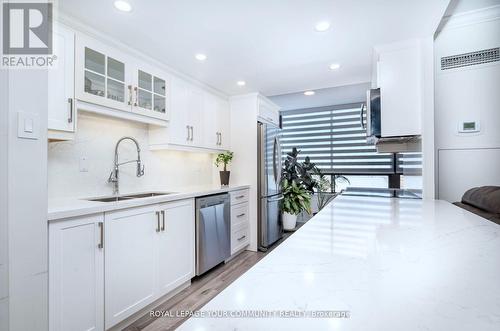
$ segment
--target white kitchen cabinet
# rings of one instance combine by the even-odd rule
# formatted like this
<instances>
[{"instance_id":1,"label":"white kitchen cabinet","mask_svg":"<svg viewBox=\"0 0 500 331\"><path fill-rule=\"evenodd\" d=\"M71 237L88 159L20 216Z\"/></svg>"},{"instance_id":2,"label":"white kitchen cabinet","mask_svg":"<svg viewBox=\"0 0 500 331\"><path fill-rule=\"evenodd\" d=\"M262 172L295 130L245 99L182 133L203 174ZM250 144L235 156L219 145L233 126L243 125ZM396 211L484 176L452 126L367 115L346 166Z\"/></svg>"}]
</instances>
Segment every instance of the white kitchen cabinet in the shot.
<instances>
[{"instance_id":1,"label":"white kitchen cabinet","mask_svg":"<svg viewBox=\"0 0 500 331\"><path fill-rule=\"evenodd\" d=\"M280 124L280 117L279 108L273 104L272 104L265 99L259 96L258 101L258 117L261 121L274 124L274 125L279 126Z\"/></svg>"},{"instance_id":2,"label":"white kitchen cabinet","mask_svg":"<svg viewBox=\"0 0 500 331\"><path fill-rule=\"evenodd\" d=\"M62 25L58 23L54 25L53 41L54 52L57 56L57 65L48 71L48 130L49 128L48 138L62 140L71 139L75 130L76 112L74 98L74 50L75 44L74 40L75 36L74 32Z\"/></svg>"},{"instance_id":3,"label":"white kitchen cabinet","mask_svg":"<svg viewBox=\"0 0 500 331\"><path fill-rule=\"evenodd\" d=\"M387 137L417 135L421 134L422 101L421 92L422 81L421 74L423 64L421 55L419 42L416 40L395 43L376 47L376 51L378 55L377 70L377 84L380 89L381 97L381 137Z\"/></svg>"},{"instance_id":4,"label":"white kitchen cabinet","mask_svg":"<svg viewBox=\"0 0 500 331\"><path fill-rule=\"evenodd\" d=\"M75 52L75 93L78 100L77 107L83 110L145 123L165 126L169 118L169 96L168 75L160 70L142 60L138 59L124 51L114 48L94 39L81 34L77 34Z\"/></svg>"},{"instance_id":5,"label":"white kitchen cabinet","mask_svg":"<svg viewBox=\"0 0 500 331\"><path fill-rule=\"evenodd\" d=\"M228 101L222 98L209 93L205 93L203 114L204 136L204 142L207 148L225 150L229 148L229 124L230 120L229 105Z\"/></svg>"},{"instance_id":6,"label":"white kitchen cabinet","mask_svg":"<svg viewBox=\"0 0 500 331\"><path fill-rule=\"evenodd\" d=\"M247 189L230 192L231 204L231 255L235 255L245 249L250 244L249 219L250 219L249 212L249 190Z\"/></svg>"},{"instance_id":7,"label":"white kitchen cabinet","mask_svg":"<svg viewBox=\"0 0 500 331\"><path fill-rule=\"evenodd\" d=\"M104 330L104 269L103 226L103 215L97 215L60 221L49 224L49 329L53 331L61 331L72 330L76 331L91 330L97 331Z\"/></svg>"},{"instance_id":8,"label":"white kitchen cabinet","mask_svg":"<svg viewBox=\"0 0 500 331\"><path fill-rule=\"evenodd\" d=\"M132 111L139 114L160 119L168 119L169 100L168 98L169 82L166 74L144 63L136 63L136 64L133 70L132 90L133 88L132 105Z\"/></svg>"},{"instance_id":9,"label":"white kitchen cabinet","mask_svg":"<svg viewBox=\"0 0 500 331\"><path fill-rule=\"evenodd\" d=\"M160 218L157 205L149 206L124 210L105 214L105 243L106 247L105 262L105 324L107 329L128 317L156 299L157 290L156 286L157 274L157 241Z\"/></svg>"},{"instance_id":10,"label":"white kitchen cabinet","mask_svg":"<svg viewBox=\"0 0 500 331\"><path fill-rule=\"evenodd\" d=\"M190 280L194 275L194 240L195 236L194 223L194 199L187 199L162 204L128 209L105 214L105 241L106 245L105 264L105 322L106 328L112 327L131 315Z\"/></svg>"},{"instance_id":11,"label":"white kitchen cabinet","mask_svg":"<svg viewBox=\"0 0 500 331\"><path fill-rule=\"evenodd\" d=\"M194 277L195 267L195 238L194 203L193 199L165 203L159 206L161 213L162 219L158 241L158 257L159 285L158 290L160 296L168 293L189 280Z\"/></svg>"},{"instance_id":12,"label":"white kitchen cabinet","mask_svg":"<svg viewBox=\"0 0 500 331\"><path fill-rule=\"evenodd\" d=\"M191 134L189 144L193 146L199 147L204 145L203 139L204 137L204 126L202 120L202 115L204 103L204 96L203 92L199 89L195 87L191 87L188 92L188 124L190 127Z\"/></svg>"},{"instance_id":13,"label":"white kitchen cabinet","mask_svg":"<svg viewBox=\"0 0 500 331\"><path fill-rule=\"evenodd\" d=\"M171 112L168 128L149 127L150 146L152 149L179 148L187 150L192 149L197 149L224 150L229 148L230 141L229 124L229 102L223 98L201 89L179 78L174 77L171 81Z\"/></svg>"}]
</instances>

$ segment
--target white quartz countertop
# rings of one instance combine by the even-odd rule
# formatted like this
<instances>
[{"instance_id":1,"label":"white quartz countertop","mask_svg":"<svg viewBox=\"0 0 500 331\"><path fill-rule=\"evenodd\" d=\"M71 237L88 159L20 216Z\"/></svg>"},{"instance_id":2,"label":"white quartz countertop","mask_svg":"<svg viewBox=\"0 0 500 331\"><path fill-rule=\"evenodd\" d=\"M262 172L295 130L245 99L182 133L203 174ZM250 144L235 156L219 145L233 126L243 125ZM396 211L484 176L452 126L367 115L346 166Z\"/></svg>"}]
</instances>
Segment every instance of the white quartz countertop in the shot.
<instances>
[{"instance_id":1,"label":"white quartz countertop","mask_svg":"<svg viewBox=\"0 0 500 331\"><path fill-rule=\"evenodd\" d=\"M203 307L199 312L233 316L228 318L192 317L180 326L179 330L365 330L500 330L500 226L444 201L424 200L410 200L368 197L340 196L331 203L283 243ZM235 318L243 311L281 311L295 314L299 318ZM300 314L313 311L349 311L349 318L307 318Z\"/></svg>"},{"instance_id":2,"label":"white quartz countertop","mask_svg":"<svg viewBox=\"0 0 500 331\"><path fill-rule=\"evenodd\" d=\"M49 221L92 214L147 205L183 199L234 191L241 189L248 189L249 185L241 185L237 186L213 186L187 187L170 194L144 198L139 198L114 202L101 202L84 200L87 198L100 198L98 197L67 198L53 199L49 199L48 204L48 215L47 217ZM151 190L151 192L172 192L169 190L163 190ZM121 195L141 193L141 192L126 192Z\"/></svg>"}]
</instances>

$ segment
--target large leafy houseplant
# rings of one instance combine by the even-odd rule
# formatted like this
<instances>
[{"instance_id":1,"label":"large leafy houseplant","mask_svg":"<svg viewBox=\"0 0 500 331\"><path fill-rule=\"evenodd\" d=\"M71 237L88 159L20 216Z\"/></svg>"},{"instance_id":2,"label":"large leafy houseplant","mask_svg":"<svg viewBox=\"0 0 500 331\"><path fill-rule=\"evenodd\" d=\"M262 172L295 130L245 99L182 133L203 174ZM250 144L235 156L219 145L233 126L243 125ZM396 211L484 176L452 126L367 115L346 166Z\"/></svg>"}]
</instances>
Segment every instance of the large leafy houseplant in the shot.
<instances>
[{"instance_id":1,"label":"large leafy houseplant","mask_svg":"<svg viewBox=\"0 0 500 331\"><path fill-rule=\"evenodd\" d=\"M281 204L281 208L283 212L283 223L285 230L293 230L296 225L297 215L304 211L311 213L311 197L318 182L313 177L316 167L314 163L310 162L309 156L305 158L304 162L298 161L298 156L300 152L295 147L293 150L287 154L283 167L280 180L280 184L283 195L283 199Z\"/></svg>"},{"instance_id":2,"label":"large leafy houseplant","mask_svg":"<svg viewBox=\"0 0 500 331\"><path fill-rule=\"evenodd\" d=\"M284 197L282 201L282 211L289 214L296 215L300 214L304 210L311 214L311 194L307 191L303 185L298 184L294 181L289 181L285 179L282 183L282 192Z\"/></svg>"}]
</instances>

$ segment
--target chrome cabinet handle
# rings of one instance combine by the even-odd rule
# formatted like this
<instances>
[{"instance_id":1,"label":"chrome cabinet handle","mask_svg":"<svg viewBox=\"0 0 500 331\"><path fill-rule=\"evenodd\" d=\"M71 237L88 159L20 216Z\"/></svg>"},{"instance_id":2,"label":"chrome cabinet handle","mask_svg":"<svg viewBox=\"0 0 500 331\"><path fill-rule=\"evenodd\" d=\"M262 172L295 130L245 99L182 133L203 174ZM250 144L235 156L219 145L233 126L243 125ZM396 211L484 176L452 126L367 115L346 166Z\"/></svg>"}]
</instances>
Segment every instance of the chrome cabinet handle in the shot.
<instances>
[{"instance_id":1,"label":"chrome cabinet handle","mask_svg":"<svg viewBox=\"0 0 500 331\"><path fill-rule=\"evenodd\" d=\"M240 195L240 196L235 197L235 199L239 199L244 198L244 195Z\"/></svg>"},{"instance_id":2,"label":"chrome cabinet handle","mask_svg":"<svg viewBox=\"0 0 500 331\"><path fill-rule=\"evenodd\" d=\"M162 222L161 231L165 231L166 226L165 225L165 211L163 211L165 210L161 211L162 217Z\"/></svg>"},{"instance_id":3,"label":"chrome cabinet handle","mask_svg":"<svg viewBox=\"0 0 500 331\"><path fill-rule=\"evenodd\" d=\"M246 235L244 235L241 237L236 239L239 241L244 240L242 239L246 238Z\"/></svg>"},{"instance_id":4,"label":"chrome cabinet handle","mask_svg":"<svg viewBox=\"0 0 500 331\"><path fill-rule=\"evenodd\" d=\"M156 232L160 232L161 228L160 223L160 211L156 211L157 223L157 225Z\"/></svg>"},{"instance_id":5,"label":"chrome cabinet handle","mask_svg":"<svg viewBox=\"0 0 500 331\"><path fill-rule=\"evenodd\" d=\"M189 141L190 139L190 126L188 125L186 125L187 133L187 139L185 140Z\"/></svg>"},{"instance_id":6,"label":"chrome cabinet handle","mask_svg":"<svg viewBox=\"0 0 500 331\"><path fill-rule=\"evenodd\" d=\"M135 95L135 99L134 106L137 107L138 105L138 88L136 87L134 87Z\"/></svg>"},{"instance_id":7,"label":"chrome cabinet handle","mask_svg":"<svg viewBox=\"0 0 500 331\"><path fill-rule=\"evenodd\" d=\"M192 126L190 126L191 132L191 136L190 141L193 141L194 133L194 127Z\"/></svg>"},{"instance_id":8,"label":"chrome cabinet handle","mask_svg":"<svg viewBox=\"0 0 500 331\"><path fill-rule=\"evenodd\" d=\"M69 112L68 123L72 123L73 121L73 100L72 98L68 98L69 108Z\"/></svg>"},{"instance_id":9,"label":"chrome cabinet handle","mask_svg":"<svg viewBox=\"0 0 500 331\"><path fill-rule=\"evenodd\" d=\"M104 233L103 222L98 222L99 229L100 233L100 240L98 244L98 248L101 249L104 247Z\"/></svg>"},{"instance_id":10,"label":"chrome cabinet handle","mask_svg":"<svg viewBox=\"0 0 500 331\"><path fill-rule=\"evenodd\" d=\"M219 132L219 146L223 145L222 144L222 134L223 133Z\"/></svg>"},{"instance_id":11,"label":"chrome cabinet handle","mask_svg":"<svg viewBox=\"0 0 500 331\"><path fill-rule=\"evenodd\" d=\"M133 90L132 92L133 88L132 85L128 85L129 95L128 105L132 105L133 99Z\"/></svg>"},{"instance_id":12,"label":"chrome cabinet handle","mask_svg":"<svg viewBox=\"0 0 500 331\"><path fill-rule=\"evenodd\" d=\"M237 217L239 218L245 216L245 213L243 213L236 216Z\"/></svg>"},{"instance_id":13,"label":"chrome cabinet handle","mask_svg":"<svg viewBox=\"0 0 500 331\"><path fill-rule=\"evenodd\" d=\"M220 133L216 132L216 138L217 136L216 145L219 145L219 134Z\"/></svg>"}]
</instances>

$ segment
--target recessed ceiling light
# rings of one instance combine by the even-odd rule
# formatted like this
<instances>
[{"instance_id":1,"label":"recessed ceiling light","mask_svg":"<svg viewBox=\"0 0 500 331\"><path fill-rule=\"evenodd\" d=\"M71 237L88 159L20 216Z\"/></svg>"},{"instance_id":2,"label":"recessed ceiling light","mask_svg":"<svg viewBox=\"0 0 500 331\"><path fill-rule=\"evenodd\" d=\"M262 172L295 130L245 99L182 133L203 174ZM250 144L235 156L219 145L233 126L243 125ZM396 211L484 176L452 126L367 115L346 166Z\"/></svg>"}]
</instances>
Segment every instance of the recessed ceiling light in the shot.
<instances>
[{"instance_id":1,"label":"recessed ceiling light","mask_svg":"<svg viewBox=\"0 0 500 331\"><path fill-rule=\"evenodd\" d=\"M330 64L329 67L330 70L335 70L340 68L340 64L334 63L332 64Z\"/></svg>"},{"instance_id":2,"label":"recessed ceiling light","mask_svg":"<svg viewBox=\"0 0 500 331\"><path fill-rule=\"evenodd\" d=\"M236 85L237 84L238 86L242 86L241 87L246 85L246 82L244 81L237 81Z\"/></svg>"},{"instance_id":3,"label":"recessed ceiling light","mask_svg":"<svg viewBox=\"0 0 500 331\"><path fill-rule=\"evenodd\" d=\"M306 91L305 90L304 95L308 96L311 96L315 94L315 91L309 90L311 91Z\"/></svg>"},{"instance_id":4,"label":"recessed ceiling light","mask_svg":"<svg viewBox=\"0 0 500 331\"><path fill-rule=\"evenodd\" d=\"M330 23L326 21L320 21L322 22L318 22L315 26L315 30L319 32L323 32L328 30L330 27Z\"/></svg>"},{"instance_id":5,"label":"recessed ceiling light","mask_svg":"<svg viewBox=\"0 0 500 331\"><path fill-rule=\"evenodd\" d=\"M115 8L121 11L128 12L130 12L132 8L130 4L127 2L122 0L118 0L114 2L114 4Z\"/></svg>"},{"instance_id":6,"label":"recessed ceiling light","mask_svg":"<svg viewBox=\"0 0 500 331\"><path fill-rule=\"evenodd\" d=\"M205 54L199 53L195 55L195 58L200 61L204 61L208 58L207 57Z\"/></svg>"}]
</instances>

